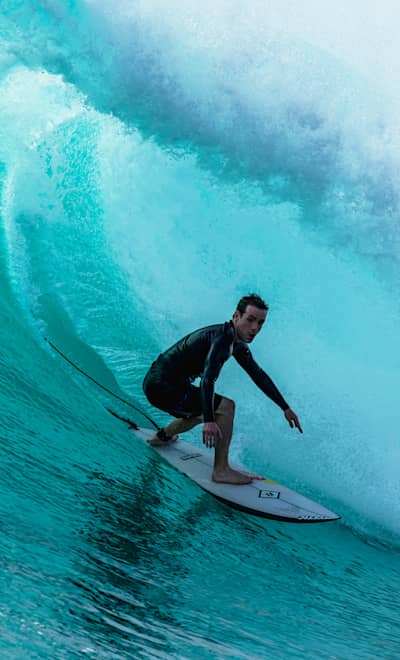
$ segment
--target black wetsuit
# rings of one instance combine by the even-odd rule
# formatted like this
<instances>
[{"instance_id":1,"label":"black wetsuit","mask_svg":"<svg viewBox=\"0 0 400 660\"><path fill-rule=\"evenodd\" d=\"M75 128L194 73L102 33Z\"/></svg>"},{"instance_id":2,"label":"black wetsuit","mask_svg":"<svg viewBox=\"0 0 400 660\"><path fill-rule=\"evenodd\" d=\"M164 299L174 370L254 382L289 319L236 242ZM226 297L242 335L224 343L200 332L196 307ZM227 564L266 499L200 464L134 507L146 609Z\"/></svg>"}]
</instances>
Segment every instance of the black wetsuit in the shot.
<instances>
[{"instance_id":1,"label":"black wetsuit","mask_svg":"<svg viewBox=\"0 0 400 660\"><path fill-rule=\"evenodd\" d=\"M255 361L246 343L236 338L233 323L229 322L208 326L197 330L184 337L159 356L151 366L143 382L143 389L151 404L179 418L186 418L203 415L204 422L214 421L214 412L218 407L222 397L218 394L214 394L214 386L223 365L231 355L249 375L259 388L283 410L289 409L288 405L270 378ZM197 377L201 377L200 389L191 384Z\"/></svg>"}]
</instances>

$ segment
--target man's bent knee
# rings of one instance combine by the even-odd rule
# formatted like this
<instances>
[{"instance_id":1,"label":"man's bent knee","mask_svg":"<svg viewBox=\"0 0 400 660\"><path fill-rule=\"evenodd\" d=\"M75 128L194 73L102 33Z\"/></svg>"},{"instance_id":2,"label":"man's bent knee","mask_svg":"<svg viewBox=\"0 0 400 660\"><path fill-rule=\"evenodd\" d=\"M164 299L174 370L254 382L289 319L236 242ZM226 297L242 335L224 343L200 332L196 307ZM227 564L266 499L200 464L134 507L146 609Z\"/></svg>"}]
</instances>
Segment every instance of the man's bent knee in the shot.
<instances>
[{"instance_id":1,"label":"man's bent knee","mask_svg":"<svg viewBox=\"0 0 400 660\"><path fill-rule=\"evenodd\" d=\"M235 403L233 400L226 397L222 397L222 399L215 413L228 415L233 417L235 410Z\"/></svg>"}]
</instances>

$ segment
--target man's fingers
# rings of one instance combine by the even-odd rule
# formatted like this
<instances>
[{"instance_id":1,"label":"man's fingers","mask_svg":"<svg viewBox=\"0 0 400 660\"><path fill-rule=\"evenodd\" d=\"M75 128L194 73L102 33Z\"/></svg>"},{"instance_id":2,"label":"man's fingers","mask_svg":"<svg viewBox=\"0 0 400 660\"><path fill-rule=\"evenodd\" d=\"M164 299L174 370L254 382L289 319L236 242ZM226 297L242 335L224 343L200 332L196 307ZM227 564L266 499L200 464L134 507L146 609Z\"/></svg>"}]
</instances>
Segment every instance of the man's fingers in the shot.
<instances>
[{"instance_id":1,"label":"man's fingers","mask_svg":"<svg viewBox=\"0 0 400 660\"><path fill-rule=\"evenodd\" d=\"M295 421L295 425L301 433L303 433L300 423L297 417L298 416L295 416L294 421Z\"/></svg>"},{"instance_id":2,"label":"man's fingers","mask_svg":"<svg viewBox=\"0 0 400 660\"><path fill-rule=\"evenodd\" d=\"M207 447L208 448L215 447L216 443L215 434L211 432L206 432L204 433L203 434L203 442Z\"/></svg>"},{"instance_id":3,"label":"man's fingers","mask_svg":"<svg viewBox=\"0 0 400 660\"><path fill-rule=\"evenodd\" d=\"M296 415L294 419L294 420L296 428L298 428L298 429L302 434L303 432L303 431L299 421Z\"/></svg>"},{"instance_id":4,"label":"man's fingers","mask_svg":"<svg viewBox=\"0 0 400 660\"><path fill-rule=\"evenodd\" d=\"M218 439L222 438L222 433L220 427L216 423L212 422L213 423L206 423L203 429L203 443L209 448L216 447Z\"/></svg>"},{"instance_id":5,"label":"man's fingers","mask_svg":"<svg viewBox=\"0 0 400 660\"><path fill-rule=\"evenodd\" d=\"M297 416L293 411L289 410L288 409L285 413L286 418L291 428L292 428L296 427L302 434L303 432L300 423Z\"/></svg>"}]
</instances>

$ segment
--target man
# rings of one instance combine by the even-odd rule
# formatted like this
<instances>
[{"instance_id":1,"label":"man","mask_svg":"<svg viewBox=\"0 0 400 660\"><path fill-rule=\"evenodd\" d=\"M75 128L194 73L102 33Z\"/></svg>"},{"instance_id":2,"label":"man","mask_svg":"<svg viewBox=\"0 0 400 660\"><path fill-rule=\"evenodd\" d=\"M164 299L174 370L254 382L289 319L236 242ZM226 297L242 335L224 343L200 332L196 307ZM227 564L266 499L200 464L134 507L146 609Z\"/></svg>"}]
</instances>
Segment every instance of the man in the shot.
<instances>
[{"instance_id":1,"label":"man","mask_svg":"<svg viewBox=\"0 0 400 660\"><path fill-rule=\"evenodd\" d=\"M231 355L249 375L260 389L281 408L291 428L295 427L303 433L297 416L284 399L270 378L256 363L248 347L262 328L268 312L268 306L256 293L241 298L231 321L198 329L183 338L159 356L150 368L143 382L143 389L151 404L177 418L150 440L150 444L159 445L176 441L178 433L182 433L203 422L203 442L208 448L215 447L215 454L212 479L217 482L236 484L250 483L252 478L230 467L228 461L229 448L232 436L235 404L232 400L214 392L214 385L223 365ZM201 377L200 388L191 384L197 377Z\"/></svg>"}]
</instances>

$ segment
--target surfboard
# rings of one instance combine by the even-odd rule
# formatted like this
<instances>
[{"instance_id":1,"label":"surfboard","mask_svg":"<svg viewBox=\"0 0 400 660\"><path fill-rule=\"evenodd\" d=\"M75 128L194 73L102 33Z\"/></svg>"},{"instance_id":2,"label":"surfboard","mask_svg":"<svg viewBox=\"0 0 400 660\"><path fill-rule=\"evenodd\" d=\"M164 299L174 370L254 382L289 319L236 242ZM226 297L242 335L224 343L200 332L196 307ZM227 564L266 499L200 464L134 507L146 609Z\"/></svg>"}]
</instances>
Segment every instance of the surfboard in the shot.
<instances>
[{"instance_id":1,"label":"surfboard","mask_svg":"<svg viewBox=\"0 0 400 660\"><path fill-rule=\"evenodd\" d=\"M240 485L235 485L216 483L211 480L213 460L213 451L196 447L180 439L168 446L149 446L164 460L193 481L205 491L217 499L230 507L255 516L296 523L317 523L338 520L340 516L321 505L294 491L266 477L262 479L254 479L250 484ZM154 435L154 430L139 427L135 429L130 429L135 435L145 441ZM252 475L253 473L240 467L241 471Z\"/></svg>"}]
</instances>

